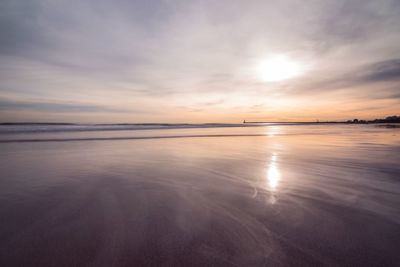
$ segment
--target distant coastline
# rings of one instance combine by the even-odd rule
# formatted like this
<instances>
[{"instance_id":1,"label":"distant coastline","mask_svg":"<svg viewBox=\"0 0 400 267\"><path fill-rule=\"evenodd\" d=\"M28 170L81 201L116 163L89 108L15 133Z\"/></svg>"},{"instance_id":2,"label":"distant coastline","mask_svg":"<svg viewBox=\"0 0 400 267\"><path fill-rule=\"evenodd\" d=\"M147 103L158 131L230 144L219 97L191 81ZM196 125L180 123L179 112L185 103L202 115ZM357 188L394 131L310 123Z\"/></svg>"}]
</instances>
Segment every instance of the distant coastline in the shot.
<instances>
[{"instance_id":1,"label":"distant coastline","mask_svg":"<svg viewBox=\"0 0 400 267\"><path fill-rule=\"evenodd\" d=\"M245 124L249 123L247 124L272 123L278 123L299 124L338 124L336 123L345 124L371 124L392 123L400 123L400 116L395 115L393 116L389 116L385 118L381 119L368 120L356 119L349 120L345 121L320 121L318 120L314 122L266 122L252 121L248 121L244 120L243 123Z\"/></svg>"},{"instance_id":2,"label":"distant coastline","mask_svg":"<svg viewBox=\"0 0 400 267\"><path fill-rule=\"evenodd\" d=\"M355 119L346 121L346 123L366 124L369 123L400 123L400 116L393 115L395 116L389 116L383 119L367 120L363 120Z\"/></svg>"}]
</instances>

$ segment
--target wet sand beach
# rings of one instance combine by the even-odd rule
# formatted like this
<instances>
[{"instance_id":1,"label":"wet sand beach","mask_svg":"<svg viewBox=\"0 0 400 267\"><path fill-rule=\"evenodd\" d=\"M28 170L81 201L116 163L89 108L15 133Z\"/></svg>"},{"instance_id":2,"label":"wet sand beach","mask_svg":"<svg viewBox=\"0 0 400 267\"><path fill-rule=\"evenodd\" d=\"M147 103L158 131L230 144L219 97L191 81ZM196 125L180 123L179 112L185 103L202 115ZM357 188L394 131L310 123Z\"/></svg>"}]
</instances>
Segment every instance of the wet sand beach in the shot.
<instances>
[{"instance_id":1,"label":"wet sand beach","mask_svg":"<svg viewBox=\"0 0 400 267\"><path fill-rule=\"evenodd\" d=\"M377 127L370 125L272 125L263 127L210 127L206 128L99 131L47 131L12 133L0 133L0 238L0 266L399 266L400 256L400 129Z\"/></svg>"}]
</instances>

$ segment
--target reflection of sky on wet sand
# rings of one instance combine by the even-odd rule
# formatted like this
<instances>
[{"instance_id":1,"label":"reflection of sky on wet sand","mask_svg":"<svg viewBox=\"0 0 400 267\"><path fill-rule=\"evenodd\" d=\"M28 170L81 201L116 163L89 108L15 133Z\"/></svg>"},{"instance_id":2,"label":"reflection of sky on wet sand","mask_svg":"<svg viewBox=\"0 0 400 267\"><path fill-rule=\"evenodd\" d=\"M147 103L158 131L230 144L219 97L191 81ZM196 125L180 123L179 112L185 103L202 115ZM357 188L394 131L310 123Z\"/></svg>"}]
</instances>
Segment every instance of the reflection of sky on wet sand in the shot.
<instances>
[{"instance_id":1,"label":"reflection of sky on wet sand","mask_svg":"<svg viewBox=\"0 0 400 267\"><path fill-rule=\"evenodd\" d=\"M400 260L398 249L400 216L398 212L400 191L399 178L400 149L399 130L359 126L281 126L269 135L269 127L220 129L194 129L159 131L155 135L186 135L201 134L205 137L137 140L0 144L0 168L2 175L0 182L0 218L8 218L0 221L0 266L7 266L48 266L55 262L60 266L137 266L160 265L167 262L171 265L191 265L196 262L199 266L214 264L221 266L318 266L325 265L348 266L364 266L374 263L389 267ZM113 136L123 133L78 133L82 135ZM213 134L240 134L240 137L206 137ZM135 133L150 136L154 131ZM258 133L264 136L245 136Z\"/></svg>"}]
</instances>

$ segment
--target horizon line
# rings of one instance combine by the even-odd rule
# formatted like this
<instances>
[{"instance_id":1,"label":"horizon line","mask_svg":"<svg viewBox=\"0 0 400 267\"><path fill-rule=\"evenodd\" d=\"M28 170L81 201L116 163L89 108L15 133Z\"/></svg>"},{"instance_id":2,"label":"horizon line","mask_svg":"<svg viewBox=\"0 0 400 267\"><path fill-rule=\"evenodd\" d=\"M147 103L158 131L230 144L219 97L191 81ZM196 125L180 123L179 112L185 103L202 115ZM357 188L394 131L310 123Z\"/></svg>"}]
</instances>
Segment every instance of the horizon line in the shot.
<instances>
[{"instance_id":1,"label":"horizon line","mask_svg":"<svg viewBox=\"0 0 400 267\"><path fill-rule=\"evenodd\" d=\"M0 122L0 125L32 125L36 124L47 125L197 125L206 124L210 125L215 124L236 125L241 124L260 124L264 123L277 124L291 123L304 124L338 123L361 122L370 122L387 120L391 118L400 119L400 116L396 115L386 116L385 118L367 119L360 119L356 118L352 119L336 120L321 121L317 119L313 121L249 121L245 120L237 122L204 122L200 123L180 122L128 122L106 123L100 123L68 122L48 122L44 121L38 122L27 121L19 122L14 122L10 121Z\"/></svg>"}]
</instances>

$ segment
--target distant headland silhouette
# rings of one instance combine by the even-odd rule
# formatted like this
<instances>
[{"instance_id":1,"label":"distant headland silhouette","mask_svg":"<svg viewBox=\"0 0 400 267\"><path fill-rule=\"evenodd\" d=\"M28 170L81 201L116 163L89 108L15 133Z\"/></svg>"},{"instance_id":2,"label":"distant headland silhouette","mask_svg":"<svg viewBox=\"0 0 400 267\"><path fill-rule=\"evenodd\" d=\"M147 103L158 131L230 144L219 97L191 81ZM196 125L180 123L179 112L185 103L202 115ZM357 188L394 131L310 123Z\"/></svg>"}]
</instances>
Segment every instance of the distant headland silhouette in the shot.
<instances>
[{"instance_id":1,"label":"distant headland silhouette","mask_svg":"<svg viewBox=\"0 0 400 267\"><path fill-rule=\"evenodd\" d=\"M356 123L360 124L373 123L400 123L400 116L396 116L397 115L393 116L389 116L383 119L366 120L362 120L356 119L346 121L346 123Z\"/></svg>"},{"instance_id":2,"label":"distant headland silhouette","mask_svg":"<svg viewBox=\"0 0 400 267\"><path fill-rule=\"evenodd\" d=\"M385 118L381 119L368 120L364 120L355 118L355 119L344 121L321 121L317 120L314 122L279 122L275 121L273 122L249 121L244 120L243 123L300 123L305 124L330 123L337 123L356 124L360 124L377 123L375 124L384 123L400 123L400 116L395 115L393 116L389 116Z\"/></svg>"}]
</instances>

